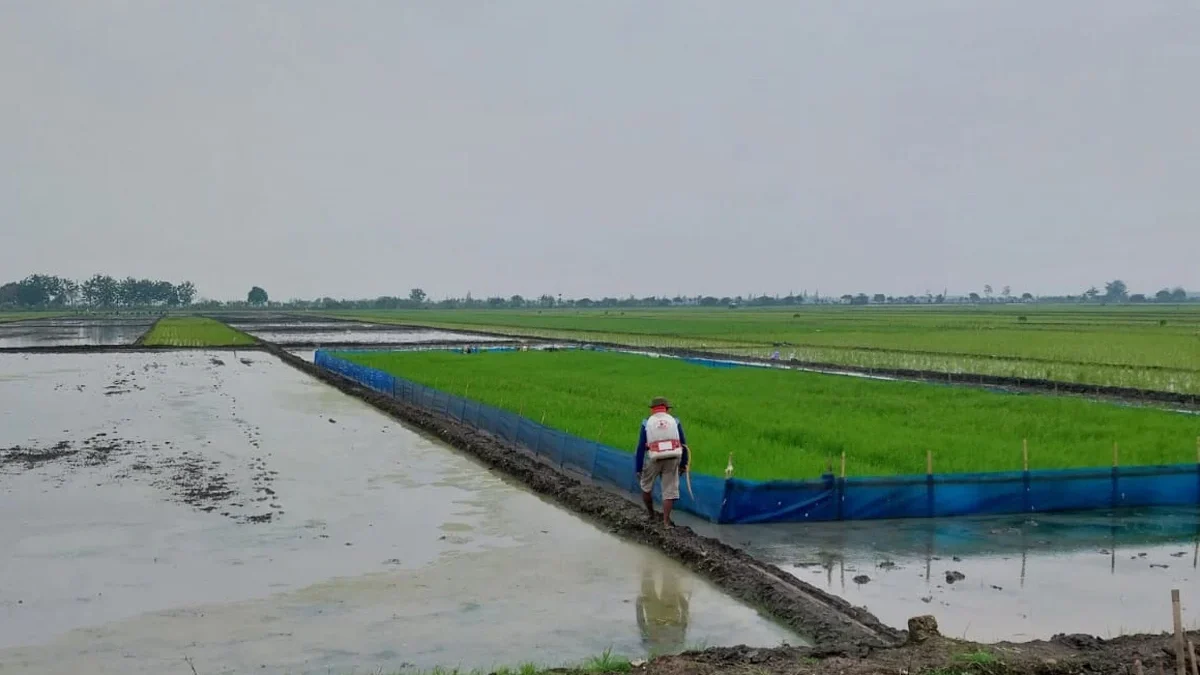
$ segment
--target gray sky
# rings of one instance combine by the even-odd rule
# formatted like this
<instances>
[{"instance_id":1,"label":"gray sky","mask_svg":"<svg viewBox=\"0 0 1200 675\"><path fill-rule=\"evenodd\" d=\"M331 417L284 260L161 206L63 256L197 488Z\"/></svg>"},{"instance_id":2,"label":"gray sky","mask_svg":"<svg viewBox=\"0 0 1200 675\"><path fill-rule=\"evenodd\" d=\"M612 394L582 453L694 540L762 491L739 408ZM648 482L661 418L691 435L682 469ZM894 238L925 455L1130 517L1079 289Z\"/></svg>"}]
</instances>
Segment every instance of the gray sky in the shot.
<instances>
[{"instance_id":1,"label":"gray sky","mask_svg":"<svg viewBox=\"0 0 1200 675\"><path fill-rule=\"evenodd\" d=\"M575 296L812 291L905 294L1011 285L1016 292L1075 292L1118 275L1136 292L1177 284L1200 289L1200 6L1192 0L647 1L629 0L158 2L7 0L0 2L0 278L42 271L81 278L95 272L194 280L203 296L232 299L261 284L276 298L402 294L419 285L433 296L559 293Z\"/></svg>"}]
</instances>

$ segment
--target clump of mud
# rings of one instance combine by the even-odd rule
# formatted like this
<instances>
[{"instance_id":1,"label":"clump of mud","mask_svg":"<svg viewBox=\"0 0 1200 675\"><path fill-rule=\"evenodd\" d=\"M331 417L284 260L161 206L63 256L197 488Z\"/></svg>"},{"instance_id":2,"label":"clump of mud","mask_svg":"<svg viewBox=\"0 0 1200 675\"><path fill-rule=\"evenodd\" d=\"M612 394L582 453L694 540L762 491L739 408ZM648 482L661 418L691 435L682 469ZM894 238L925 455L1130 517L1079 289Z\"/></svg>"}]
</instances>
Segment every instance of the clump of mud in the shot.
<instances>
[{"instance_id":1,"label":"clump of mud","mask_svg":"<svg viewBox=\"0 0 1200 675\"><path fill-rule=\"evenodd\" d=\"M20 446L15 446L8 448L0 448L0 465L15 464L23 464L27 468L32 468L42 463L51 462L75 455L79 451L72 449L70 441L62 441L48 448L27 448Z\"/></svg>"},{"instance_id":2,"label":"clump of mud","mask_svg":"<svg viewBox=\"0 0 1200 675\"><path fill-rule=\"evenodd\" d=\"M221 462L187 450L177 451L172 448L123 439L100 432L78 444L64 440L45 447L21 446L0 449L0 473L12 474L35 470L46 473L49 480L59 487L65 485L69 477L81 471L92 471L113 465L116 470L103 476L101 483L118 484L128 479L145 482L162 491L169 499L206 513L215 512L241 523L264 523L283 513L273 485L277 472L268 470L265 459L257 458L250 461L251 481L256 498L250 503L239 492L229 472L222 469ZM255 512L245 513L251 507Z\"/></svg>"}]
</instances>

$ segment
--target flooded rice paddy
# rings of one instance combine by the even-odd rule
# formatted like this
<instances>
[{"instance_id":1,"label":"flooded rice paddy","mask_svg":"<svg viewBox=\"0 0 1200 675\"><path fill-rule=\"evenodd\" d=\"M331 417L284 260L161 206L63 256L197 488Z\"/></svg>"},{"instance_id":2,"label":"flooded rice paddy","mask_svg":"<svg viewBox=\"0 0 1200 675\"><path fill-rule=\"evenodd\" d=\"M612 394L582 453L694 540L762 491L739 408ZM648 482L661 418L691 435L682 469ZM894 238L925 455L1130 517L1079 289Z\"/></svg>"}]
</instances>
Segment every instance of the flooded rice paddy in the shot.
<instances>
[{"instance_id":1,"label":"flooded rice paddy","mask_svg":"<svg viewBox=\"0 0 1200 675\"><path fill-rule=\"evenodd\" d=\"M1057 633L1087 633L1106 638L1125 634L1166 631L1171 628L1170 589L1196 588L1200 580L1200 512L1196 509L1145 509L1116 512L1063 513L969 518L830 523L717 526L689 520L689 525L789 571L803 580L867 608L887 624L902 627L911 615L934 614L945 636L981 641L1046 639ZM1191 629L1200 628L1200 607L1190 607L1184 592L1184 619Z\"/></svg>"},{"instance_id":2,"label":"flooded rice paddy","mask_svg":"<svg viewBox=\"0 0 1200 675\"><path fill-rule=\"evenodd\" d=\"M716 644L771 645L802 641L653 550L624 542L492 474L487 469L260 352L189 352L0 356L0 542L0 672L185 673L184 656L201 672L336 673L441 666L485 667L531 661L558 665L608 650L631 656Z\"/></svg>"},{"instance_id":3,"label":"flooded rice paddy","mask_svg":"<svg viewBox=\"0 0 1200 675\"><path fill-rule=\"evenodd\" d=\"M110 316L91 318L63 318L35 319L4 323L0 323L0 349L20 349L42 347L90 346L131 345L154 323L154 317L137 317L123 318Z\"/></svg>"}]
</instances>

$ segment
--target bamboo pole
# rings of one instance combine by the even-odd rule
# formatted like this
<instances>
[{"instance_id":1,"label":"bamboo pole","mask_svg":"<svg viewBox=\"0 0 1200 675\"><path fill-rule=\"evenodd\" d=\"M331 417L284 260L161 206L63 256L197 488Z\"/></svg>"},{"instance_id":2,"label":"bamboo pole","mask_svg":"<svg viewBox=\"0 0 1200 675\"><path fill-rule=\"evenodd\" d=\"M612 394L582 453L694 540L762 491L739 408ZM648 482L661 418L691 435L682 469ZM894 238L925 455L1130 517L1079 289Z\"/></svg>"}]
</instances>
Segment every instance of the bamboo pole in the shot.
<instances>
[{"instance_id":1,"label":"bamboo pole","mask_svg":"<svg viewBox=\"0 0 1200 675\"><path fill-rule=\"evenodd\" d=\"M1200 436L1197 436L1196 448L1197 456L1197 463L1200 464Z\"/></svg>"},{"instance_id":2,"label":"bamboo pole","mask_svg":"<svg viewBox=\"0 0 1200 675\"><path fill-rule=\"evenodd\" d=\"M927 450L927 475L933 475L933 455L932 450Z\"/></svg>"},{"instance_id":3,"label":"bamboo pole","mask_svg":"<svg viewBox=\"0 0 1200 675\"><path fill-rule=\"evenodd\" d=\"M1023 439L1023 470L1027 473L1029 470L1029 464L1028 443L1028 439Z\"/></svg>"},{"instance_id":4,"label":"bamboo pole","mask_svg":"<svg viewBox=\"0 0 1200 675\"><path fill-rule=\"evenodd\" d=\"M1112 466L1116 469L1119 465L1119 454L1118 443L1114 441L1113 448L1113 462Z\"/></svg>"},{"instance_id":5,"label":"bamboo pole","mask_svg":"<svg viewBox=\"0 0 1200 675\"><path fill-rule=\"evenodd\" d=\"M840 474L842 479L845 479L846 475L846 453L844 450L841 454L841 459Z\"/></svg>"},{"instance_id":6,"label":"bamboo pole","mask_svg":"<svg viewBox=\"0 0 1200 675\"><path fill-rule=\"evenodd\" d=\"M1191 671L1192 675L1200 675L1200 663L1198 663L1195 648L1193 641L1188 640L1187 645L1191 663Z\"/></svg>"},{"instance_id":7,"label":"bamboo pole","mask_svg":"<svg viewBox=\"0 0 1200 675\"><path fill-rule=\"evenodd\" d=\"M1175 637L1176 669L1176 675L1186 675L1186 662L1184 648L1184 639L1181 614L1180 593L1178 589L1172 589L1171 594L1174 633Z\"/></svg>"}]
</instances>

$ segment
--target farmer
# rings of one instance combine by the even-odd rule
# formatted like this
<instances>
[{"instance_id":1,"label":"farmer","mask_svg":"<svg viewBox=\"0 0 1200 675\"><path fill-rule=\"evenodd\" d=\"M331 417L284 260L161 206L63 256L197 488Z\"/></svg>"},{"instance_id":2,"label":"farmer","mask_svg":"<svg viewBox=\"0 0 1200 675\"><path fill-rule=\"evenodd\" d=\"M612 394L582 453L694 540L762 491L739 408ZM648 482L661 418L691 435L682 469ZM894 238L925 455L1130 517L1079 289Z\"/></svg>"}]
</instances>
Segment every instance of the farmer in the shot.
<instances>
[{"instance_id":1,"label":"farmer","mask_svg":"<svg viewBox=\"0 0 1200 675\"><path fill-rule=\"evenodd\" d=\"M651 415L642 423L636 452L635 469L639 479L643 498L650 518L654 519L653 494L655 478L661 476L661 485L664 526L672 526L671 515L674 503L680 497L680 474L687 471L689 454L681 422L669 414L670 404L666 398L658 397L651 401Z\"/></svg>"}]
</instances>

